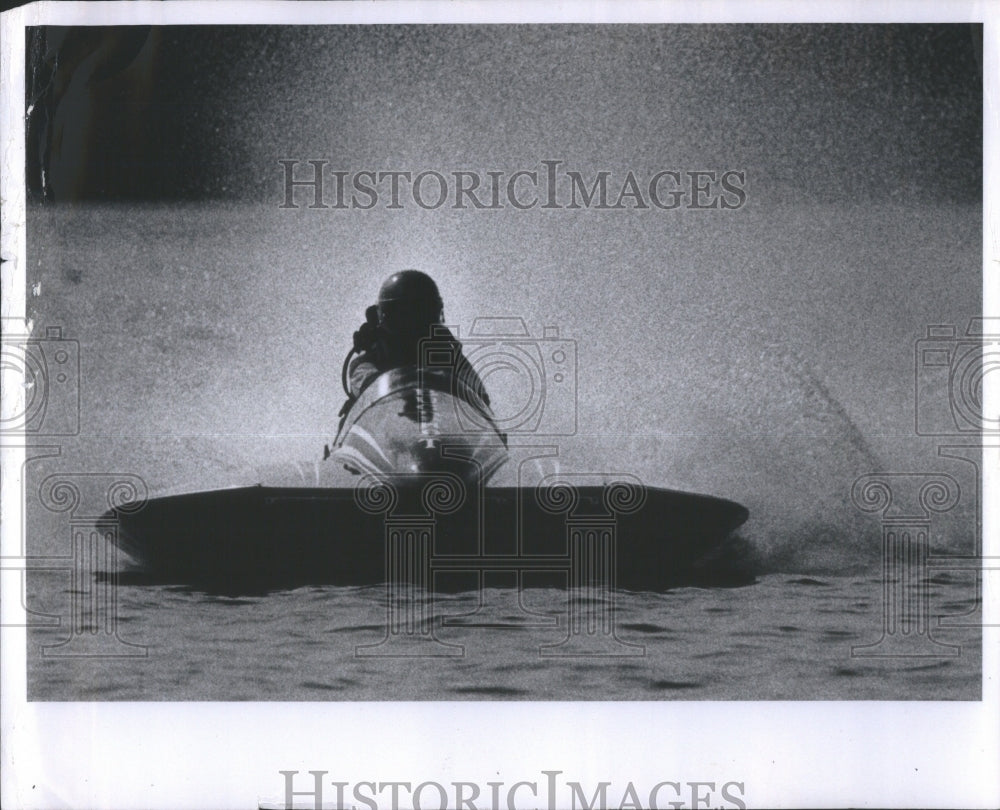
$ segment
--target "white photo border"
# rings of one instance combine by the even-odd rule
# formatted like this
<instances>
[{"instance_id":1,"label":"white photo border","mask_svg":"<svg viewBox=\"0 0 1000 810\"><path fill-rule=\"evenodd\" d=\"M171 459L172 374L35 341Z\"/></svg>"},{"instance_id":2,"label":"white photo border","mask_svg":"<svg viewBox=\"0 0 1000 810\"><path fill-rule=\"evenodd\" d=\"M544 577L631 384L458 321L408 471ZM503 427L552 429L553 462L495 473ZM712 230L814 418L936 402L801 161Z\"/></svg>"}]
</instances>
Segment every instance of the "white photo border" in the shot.
<instances>
[{"instance_id":1,"label":"white photo border","mask_svg":"<svg viewBox=\"0 0 1000 810\"><path fill-rule=\"evenodd\" d=\"M750 807L865 806L987 807L1000 805L1000 679L1000 601L997 577L985 576L984 589L983 676L981 702L720 702L538 703L533 702L361 703L27 703L24 614L20 600L2 600L2 788L5 807L197 808L252 807L282 798L282 770L327 770L329 780L473 782L543 780L542 770L560 770L565 778L650 784L665 781L745 782L744 801ZM32 25L413 22L984 22L984 310L1000 312L998 189L1000 40L998 7L976 2L787 3L440 2L274 3L182 2L38 3L4 13L2 33L3 317L24 317L25 272L24 27ZM22 449L3 448L2 555L18 556ZM984 554L998 556L998 450L986 450L984 481ZM995 374L985 397L987 412L997 413L1000 397Z\"/></svg>"}]
</instances>

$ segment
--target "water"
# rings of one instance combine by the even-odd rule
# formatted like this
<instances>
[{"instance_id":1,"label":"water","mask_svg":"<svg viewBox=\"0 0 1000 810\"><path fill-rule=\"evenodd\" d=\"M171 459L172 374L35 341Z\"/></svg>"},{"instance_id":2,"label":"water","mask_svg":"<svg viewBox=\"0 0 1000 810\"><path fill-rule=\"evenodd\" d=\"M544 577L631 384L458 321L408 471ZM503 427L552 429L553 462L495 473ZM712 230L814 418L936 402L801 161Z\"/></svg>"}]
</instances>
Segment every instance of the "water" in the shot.
<instances>
[{"instance_id":1,"label":"water","mask_svg":"<svg viewBox=\"0 0 1000 810\"><path fill-rule=\"evenodd\" d=\"M852 657L852 647L876 643L884 631L880 515L863 513L850 501L853 482L869 472L947 473L963 488L957 506L931 520L929 543L935 554L974 554L977 548L975 466L939 455L933 440L913 436L913 343L930 323L958 323L978 310L978 286L959 284L931 295L913 279L914 267L966 267L978 279L976 211L959 207L770 206L719 222L680 215L653 228L633 216L600 223L568 213L557 223L531 215L458 221L449 213L403 221L378 212L352 219L248 205L46 208L29 210L29 312L38 327L58 325L80 348L80 433L46 440L27 465L27 552L51 569L28 574L28 690L32 700L423 700L978 699L980 692L980 635L973 573L927 571L930 638L961 648L913 659ZM71 517L39 505L39 483L54 473L87 482L90 515L103 512L101 475L123 471L140 477L153 493L172 487L196 490L237 480L257 464L317 457L337 420L340 363L352 332L385 271L404 266L429 268L442 286L450 321L467 325L480 315L522 315L535 333L553 320L578 349L578 399L557 406L576 410L576 433L559 440L559 455L541 466L588 473L627 472L649 484L725 496L750 507L744 534L758 561L756 584L734 589L681 588L658 594L617 594L613 612L620 656L563 658L539 654L569 635L567 591L528 590L520 607L512 591L489 589L484 598L493 627L454 622L479 606L478 594L435 596L421 629L461 656L406 658L358 656L358 647L377 644L387 633L384 589L315 587L260 594L223 595L126 579L114 589L119 638L146 651L137 658L54 657L41 649L67 638L71 604L100 583L73 584L69 571ZM898 297L890 318L856 306L888 288ZM486 381L500 410L513 407L505 379ZM862 240L867 252L825 259L845 239ZM569 265L591 283L571 290L559 270Z\"/></svg>"},{"instance_id":2,"label":"water","mask_svg":"<svg viewBox=\"0 0 1000 810\"><path fill-rule=\"evenodd\" d=\"M615 633L620 643L589 657L553 657L567 637L567 592L554 590L526 591L524 606L543 615L529 615L519 606L514 591L489 589L482 596L497 627L450 626L446 623L480 608L478 594L434 595L431 617L416 627L434 632L424 657L380 657L367 654L388 636L384 588L311 587L253 596L222 596L163 586L119 586L119 638L146 647L146 658L41 658L37 647L66 639L65 629L37 629L29 635L29 698L36 700L308 700L776 700L817 699L968 700L979 699L981 655L972 583L968 576L938 575L928 584L933 613L948 613L959 627L933 629L934 640L960 647L960 655L934 658L868 658L852 656L852 649L881 639L881 580L855 577L815 578L770 574L751 586L732 589L683 588L661 594L618 594L615 601ZM39 575L33 605L65 601L65 577ZM548 617L558 624L525 627Z\"/></svg>"}]
</instances>

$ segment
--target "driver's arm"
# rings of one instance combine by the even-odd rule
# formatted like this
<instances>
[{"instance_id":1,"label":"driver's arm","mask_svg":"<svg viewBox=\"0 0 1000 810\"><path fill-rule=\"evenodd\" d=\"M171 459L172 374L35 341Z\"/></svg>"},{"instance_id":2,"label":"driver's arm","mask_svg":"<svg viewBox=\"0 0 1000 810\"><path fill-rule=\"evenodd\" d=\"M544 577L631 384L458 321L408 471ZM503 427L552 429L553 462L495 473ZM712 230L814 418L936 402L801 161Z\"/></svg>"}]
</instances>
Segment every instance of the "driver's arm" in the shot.
<instances>
[{"instance_id":1,"label":"driver's arm","mask_svg":"<svg viewBox=\"0 0 1000 810\"><path fill-rule=\"evenodd\" d=\"M354 358L349 365L348 372L349 386L352 394L356 399L361 393L380 373L378 368L370 352L363 352Z\"/></svg>"}]
</instances>

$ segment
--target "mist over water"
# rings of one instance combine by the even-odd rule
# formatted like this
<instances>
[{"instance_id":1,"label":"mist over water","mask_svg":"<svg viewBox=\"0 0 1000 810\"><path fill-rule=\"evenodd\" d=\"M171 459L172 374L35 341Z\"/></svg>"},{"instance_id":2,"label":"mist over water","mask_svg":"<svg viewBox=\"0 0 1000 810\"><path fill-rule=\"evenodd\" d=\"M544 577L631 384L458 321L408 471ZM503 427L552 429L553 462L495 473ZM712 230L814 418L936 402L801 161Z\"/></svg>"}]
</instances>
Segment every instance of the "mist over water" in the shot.
<instances>
[{"instance_id":1,"label":"mist over water","mask_svg":"<svg viewBox=\"0 0 1000 810\"><path fill-rule=\"evenodd\" d=\"M334 431L341 402L339 365L384 276L410 266L430 272L444 293L446 316L469 346L475 318L520 317L534 338L551 326L576 347L575 391L546 397L546 415L560 425L558 467L571 471L635 474L650 485L710 493L742 502L752 511L744 532L768 570L852 570L878 561L878 525L849 502L853 482L865 472L939 469L935 446L914 436L913 350L928 324L962 324L981 311L981 37L974 26L296 26L38 29L29 41L28 186L35 198L56 201L28 211L29 280L41 289L27 304L38 326L58 325L81 346L82 432L50 466L133 471L157 489L197 489L252 480L255 467L319 457ZM646 179L659 170L745 171L747 202L737 210L421 210L310 210L308 188L294 211L278 209L285 198L281 160L327 160L331 171L543 171L541 160L559 161L559 171L612 172L614 189L629 170ZM488 382L498 412L518 412L519 381L499 375ZM953 548L968 538L953 531L938 541Z\"/></svg>"},{"instance_id":2,"label":"mist over water","mask_svg":"<svg viewBox=\"0 0 1000 810\"><path fill-rule=\"evenodd\" d=\"M752 435L737 452L739 468L752 472L748 505L759 518L748 530L748 536L761 551L766 569L784 571L858 571L878 560L880 531L849 502L850 487L859 475L882 469L882 465L849 414L804 362L786 349L772 344L757 357L760 376L740 382L748 400L757 402L741 412L741 434L763 422L774 426L768 433Z\"/></svg>"},{"instance_id":3,"label":"mist over water","mask_svg":"<svg viewBox=\"0 0 1000 810\"><path fill-rule=\"evenodd\" d=\"M257 469L281 462L317 459L335 431L341 401L340 366L353 332L387 272L412 265L435 274L445 298L447 319L472 348L471 323L483 316L521 317L533 337L553 325L577 350L576 397L552 393L545 416L573 435L518 438L559 446L547 469L637 476L651 486L702 492L740 501L752 514L742 533L765 571L832 572L875 570L880 547L878 523L850 503L851 486L862 473L942 467L913 434L913 343L931 322L963 322L969 311L960 290L936 299L910 277L912 260L962 264L955 247L980 225L962 206L907 211L874 207L736 212L729 220L683 217L652 223L627 215L615 220L505 215L497 222L426 211L415 220L356 215L352 220L250 206L186 204L124 207L102 205L30 209L29 262L41 293L27 302L38 328L61 324L65 336L80 341L82 409L80 437L64 444L62 457L37 462L37 469L114 470L140 474L153 492L254 483ZM883 223L861 258L850 254L833 263L825 249L877 218ZM500 372L488 381L498 413L517 413L524 382ZM866 312L871 289L891 284L892 319ZM947 547L968 541L954 532L938 539ZM977 251L967 240L963 247L970 268ZM825 273L829 286L801 283Z\"/></svg>"}]
</instances>

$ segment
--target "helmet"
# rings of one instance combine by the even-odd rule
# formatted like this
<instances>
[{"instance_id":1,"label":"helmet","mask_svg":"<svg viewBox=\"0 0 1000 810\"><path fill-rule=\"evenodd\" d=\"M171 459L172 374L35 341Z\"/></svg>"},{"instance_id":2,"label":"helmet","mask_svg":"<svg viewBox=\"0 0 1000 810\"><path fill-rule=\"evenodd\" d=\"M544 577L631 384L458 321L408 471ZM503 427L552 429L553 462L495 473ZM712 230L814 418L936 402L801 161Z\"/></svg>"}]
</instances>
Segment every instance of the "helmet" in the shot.
<instances>
[{"instance_id":1,"label":"helmet","mask_svg":"<svg viewBox=\"0 0 1000 810\"><path fill-rule=\"evenodd\" d=\"M443 315L443 303L436 284L430 277L421 271L409 269L392 274L381 286L378 297L379 324L394 333L401 334L426 331L430 325L442 323Z\"/></svg>"}]
</instances>

